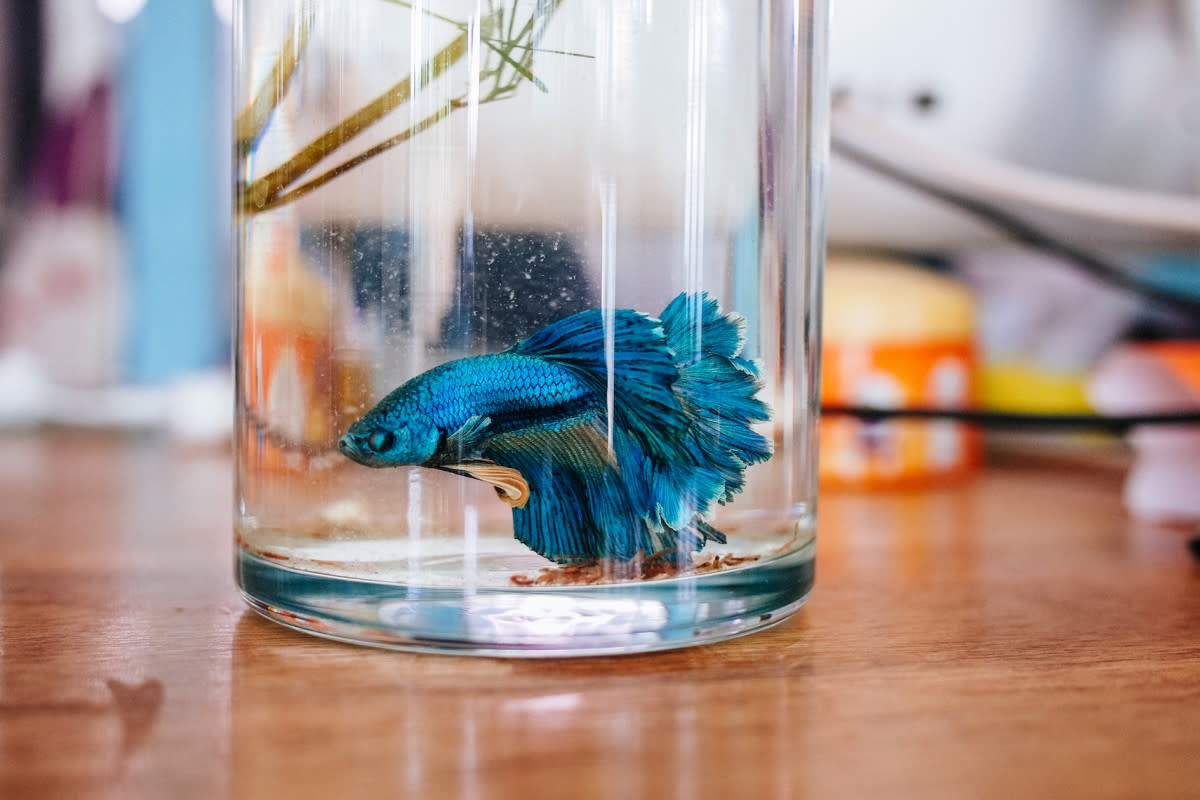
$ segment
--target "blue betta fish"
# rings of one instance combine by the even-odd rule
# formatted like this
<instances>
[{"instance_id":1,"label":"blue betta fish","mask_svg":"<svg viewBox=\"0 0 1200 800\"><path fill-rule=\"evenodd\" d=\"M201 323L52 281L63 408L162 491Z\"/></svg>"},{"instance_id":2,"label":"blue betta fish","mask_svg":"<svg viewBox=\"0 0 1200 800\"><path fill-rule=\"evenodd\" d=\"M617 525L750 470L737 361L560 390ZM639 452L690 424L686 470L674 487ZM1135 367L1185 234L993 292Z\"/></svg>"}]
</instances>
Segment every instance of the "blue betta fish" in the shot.
<instances>
[{"instance_id":1,"label":"blue betta fish","mask_svg":"<svg viewBox=\"0 0 1200 800\"><path fill-rule=\"evenodd\" d=\"M562 564L656 556L675 559L727 538L708 523L714 503L725 504L743 489L745 468L771 458L772 443L750 426L770 418L770 408L755 396L761 387L757 364L742 357L745 320L723 312L711 296L680 294L657 319L633 310L588 310L555 322L501 353L460 359L435 367L400 386L349 428L338 447L348 457L371 468L416 465L484 480L513 508L514 537L540 555Z\"/></svg>"}]
</instances>

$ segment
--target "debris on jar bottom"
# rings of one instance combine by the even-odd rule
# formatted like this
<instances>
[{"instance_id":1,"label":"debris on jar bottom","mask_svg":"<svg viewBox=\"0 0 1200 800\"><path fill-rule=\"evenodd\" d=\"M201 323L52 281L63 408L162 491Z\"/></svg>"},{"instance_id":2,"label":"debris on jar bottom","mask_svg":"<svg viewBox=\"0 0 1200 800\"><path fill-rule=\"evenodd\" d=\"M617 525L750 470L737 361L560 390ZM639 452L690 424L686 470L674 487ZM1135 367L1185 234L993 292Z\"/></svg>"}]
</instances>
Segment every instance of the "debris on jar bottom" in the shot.
<instances>
[{"instance_id":1,"label":"debris on jar bottom","mask_svg":"<svg viewBox=\"0 0 1200 800\"><path fill-rule=\"evenodd\" d=\"M744 556L707 554L693 559L691 563L683 564L661 557L654 557L624 561L602 560L573 565L548 567L540 570L535 574L513 575L510 579L515 586L550 586L593 585L638 580L662 579L710 573L731 568L759 560L759 555Z\"/></svg>"}]
</instances>

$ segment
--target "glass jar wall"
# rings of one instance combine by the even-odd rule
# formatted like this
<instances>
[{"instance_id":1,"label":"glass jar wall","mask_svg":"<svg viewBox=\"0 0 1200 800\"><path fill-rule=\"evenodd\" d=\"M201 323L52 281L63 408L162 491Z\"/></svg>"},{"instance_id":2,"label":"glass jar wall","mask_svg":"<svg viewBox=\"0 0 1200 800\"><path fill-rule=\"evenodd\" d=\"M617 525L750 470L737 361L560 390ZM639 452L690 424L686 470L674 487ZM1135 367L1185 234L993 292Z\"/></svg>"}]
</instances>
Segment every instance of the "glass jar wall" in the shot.
<instances>
[{"instance_id":1,"label":"glass jar wall","mask_svg":"<svg viewBox=\"0 0 1200 800\"><path fill-rule=\"evenodd\" d=\"M769 625L798 607L812 587L815 517L815 434L824 165L823 1L654 0L241 0L237 25L236 214L239 284L236 542L239 581L252 607L281 622L327 636L389 646L512 655L581 654L656 649L716 640Z\"/></svg>"}]
</instances>

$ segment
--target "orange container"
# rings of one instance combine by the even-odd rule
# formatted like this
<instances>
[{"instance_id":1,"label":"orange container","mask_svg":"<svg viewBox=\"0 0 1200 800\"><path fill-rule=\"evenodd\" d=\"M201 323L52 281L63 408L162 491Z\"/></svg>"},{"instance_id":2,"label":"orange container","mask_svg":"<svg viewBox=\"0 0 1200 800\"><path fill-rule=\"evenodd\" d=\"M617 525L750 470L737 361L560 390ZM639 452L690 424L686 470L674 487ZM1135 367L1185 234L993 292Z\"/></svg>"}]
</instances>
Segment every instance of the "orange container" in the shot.
<instances>
[{"instance_id":1,"label":"orange container","mask_svg":"<svg viewBox=\"0 0 1200 800\"><path fill-rule=\"evenodd\" d=\"M283 237L275 239L262 273L246 275L241 364L245 408L244 453L261 467L276 470L305 470L312 455L328 450L336 438L334 427L335 409L329 408L332 379L331 306L325 284L294 247L281 243Z\"/></svg>"},{"instance_id":2,"label":"orange container","mask_svg":"<svg viewBox=\"0 0 1200 800\"><path fill-rule=\"evenodd\" d=\"M975 314L969 293L952 280L906 265L880 260L831 258L826 278L822 404L888 408L921 407L965 408L977 402L978 361L975 345ZM959 422L935 420L887 420L868 422L848 417L829 417L822 420L820 440L820 477L823 485L880 488L929 486L961 479L978 470L982 442L978 430Z\"/></svg>"}]
</instances>

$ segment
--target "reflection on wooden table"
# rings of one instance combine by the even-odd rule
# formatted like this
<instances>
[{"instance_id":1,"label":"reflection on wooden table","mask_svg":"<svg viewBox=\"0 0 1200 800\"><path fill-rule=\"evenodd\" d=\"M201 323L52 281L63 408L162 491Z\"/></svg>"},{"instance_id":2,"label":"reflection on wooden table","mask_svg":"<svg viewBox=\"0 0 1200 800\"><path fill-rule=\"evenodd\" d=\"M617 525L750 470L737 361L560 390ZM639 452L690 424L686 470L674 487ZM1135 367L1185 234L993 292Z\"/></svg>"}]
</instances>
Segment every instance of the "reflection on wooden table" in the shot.
<instances>
[{"instance_id":1,"label":"reflection on wooden table","mask_svg":"<svg viewBox=\"0 0 1200 800\"><path fill-rule=\"evenodd\" d=\"M1120 474L1102 469L1012 463L992 468L972 484L937 492L884 495L828 494L822 498L817 590L798 617L770 631L718 645L649 656L566 661L509 661L412 655L350 647L293 633L246 612L231 581L230 462L224 454L180 453L151 439L58 432L0 437L0 797L473 797L1138 796L1184 796L1200 788L1200 574L1185 550L1186 531L1134 526L1119 509Z\"/></svg>"}]
</instances>

